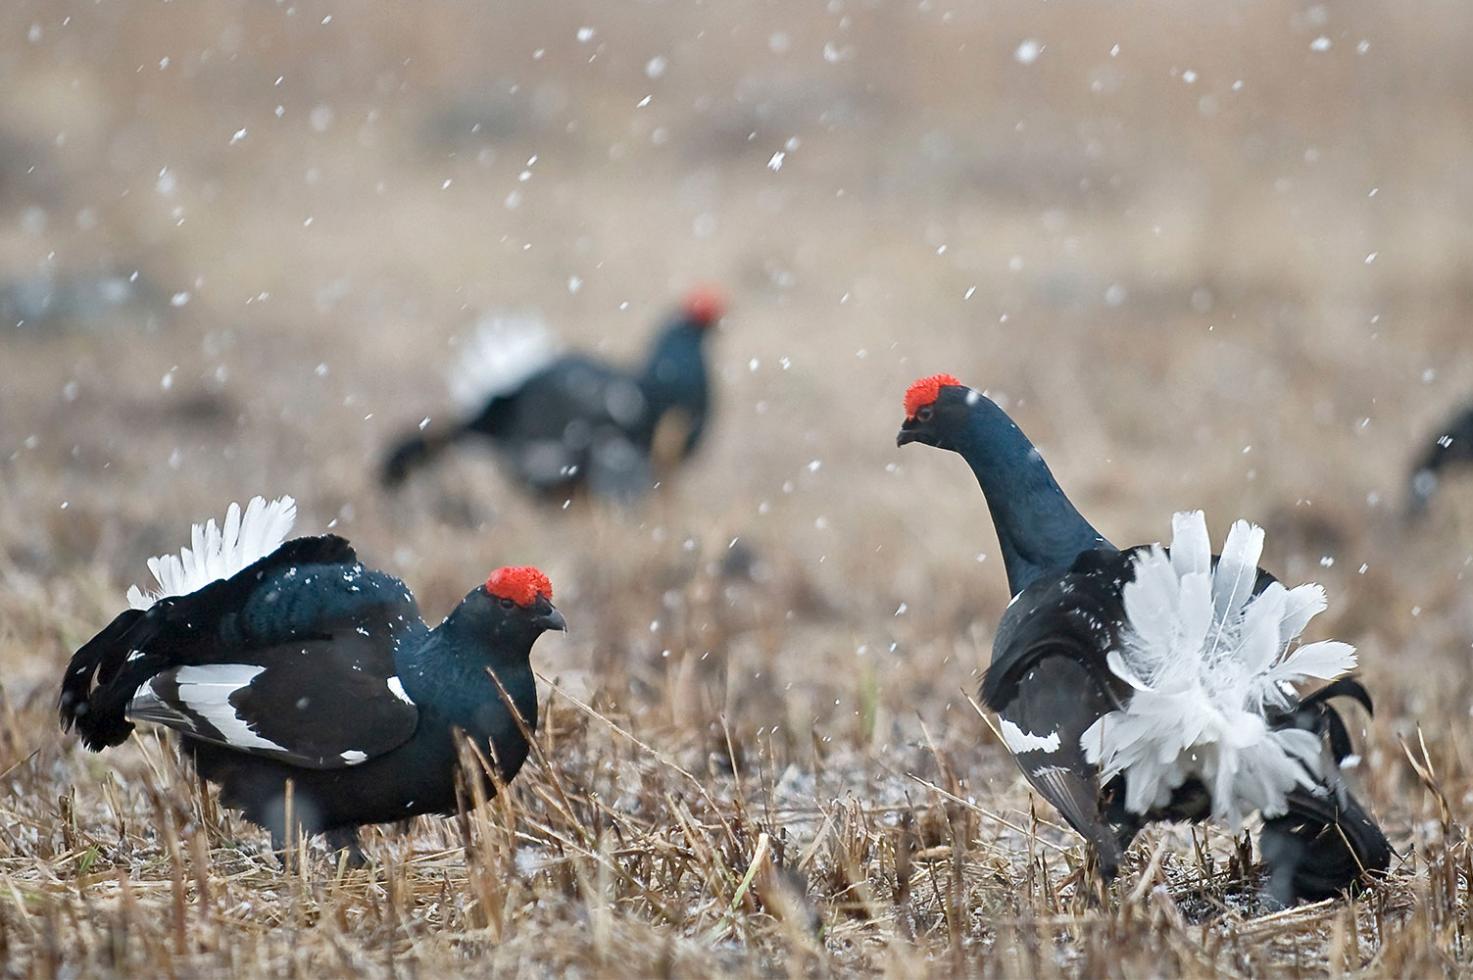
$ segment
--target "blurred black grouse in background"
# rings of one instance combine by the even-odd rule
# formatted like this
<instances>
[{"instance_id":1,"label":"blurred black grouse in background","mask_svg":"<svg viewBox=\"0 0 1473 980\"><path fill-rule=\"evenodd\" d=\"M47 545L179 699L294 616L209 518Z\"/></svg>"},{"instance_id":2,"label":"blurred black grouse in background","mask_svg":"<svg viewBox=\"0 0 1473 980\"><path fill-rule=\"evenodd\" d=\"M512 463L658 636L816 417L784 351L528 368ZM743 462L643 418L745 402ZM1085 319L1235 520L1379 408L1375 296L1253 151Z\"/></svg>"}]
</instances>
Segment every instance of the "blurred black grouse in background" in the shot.
<instances>
[{"instance_id":1,"label":"blurred black grouse in background","mask_svg":"<svg viewBox=\"0 0 1473 980\"><path fill-rule=\"evenodd\" d=\"M723 302L716 292L704 288L690 293L675 316L655 339L646 363L633 372L582 354L558 355L544 328L534 319L493 319L479 328L451 375L452 394L464 415L446 425L433 424L401 441L388 456L381 473L385 486L395 486L449 445L472 436L489 439L517 481L538 496L559 504L583 489L599 497L630 501L668 477L669 470L695 451L704 433L712 400L704 348L710 330L723 315Z\"/></svg>"},{"instance_id":2,"label":"blurred black grouse in background","mask_svg":"<svg viewBox=\"0 0 1473 980\"><path fill-rule=\"evenodd\" d=\"M161 588L151 595L130 588L129 608L73 656L63 681L59 705L62 726L75 728L92 751L125 742L137 721L174 728L200 774L221 787L220 801L268 829L278 850L286 840L286 782L291 779L293 821L357 856L357 827L457 809L458 728L507 781L516 775L530 748L507 699L531 732L537 724L537 696L528 655L544 630L565 628L545 576L532 568L503 568L473 590L437 628L427 628L409 591L397 578L363 566L346 540L330 535L285 541L296 512L290 497L267 503L257 496L244 513L232 503L223 527L194 525L192 548L148 562ZM495 787L481 774L488 797Z\"/></svg>"},{"instance_id":3,"label":"blurred black grouse in background","mask_svg":"<svg viewBox=\"0 0 1473 980\"><path fill-rule=\"evenodd\" d=\"M962 454L981 485L996 529L1013 599L1000 622L982 692L984 702L1000 716L1000 733L1029 781L1095 848L1105 878L1113 877L1131 840L1146 822L1216 818L1235 831L1256 810L1265 818L1260 847L1269 868L1266 895L1279 904L1328 897L1388 868L1391 851L1378 826L1353 797L1341 774L1352 743L1329 699L1347 695L1372 708L1363 686L1340 675L1356 666L1353 647L1329 641L1300 645L1298 636L1326 601L1317 584L1288 589L1257 567L1264 532L1242 520L1233 525L1220 556L1213 556L1202 512L1176 514L1172 544L1117 550L1074 509L1032 443L997 404L946 374L920 380L908 390L898 444L920 442ZM1310 678L1334 682L1302 699L1293 685Z\"/></svg>"},{"instance_id":4,"label":"blurred black grouse in background","mask_svg":"<svg viewBox=\"0 0 1473 980\"><path fill-rule=\"evenodd\" d=\"M1416 459L1411 469L1407 515L1409 519L1416 519L1422 516L1449 468L1466 470L1473 462L1473 404L1469 404L1450 417L1436 430L1424 453Z\"/></svg>"}]
</instances>

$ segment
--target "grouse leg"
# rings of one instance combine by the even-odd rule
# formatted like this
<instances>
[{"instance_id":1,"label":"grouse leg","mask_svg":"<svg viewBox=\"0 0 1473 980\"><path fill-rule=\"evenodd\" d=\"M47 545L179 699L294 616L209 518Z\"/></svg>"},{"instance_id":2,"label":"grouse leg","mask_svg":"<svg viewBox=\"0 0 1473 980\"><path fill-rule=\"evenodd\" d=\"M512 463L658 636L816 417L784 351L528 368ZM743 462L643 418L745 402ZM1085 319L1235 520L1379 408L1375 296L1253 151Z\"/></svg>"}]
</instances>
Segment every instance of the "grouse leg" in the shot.
<instances>
[{"instance_id":1,"label":"grouse leg","mask_svg":"<svg viewBox=\"0 0 1473 980\"><path fill-rule=\"evenodd\" d=\"M329 850L335 854L340 851L346 851L347 867L352 868L362 868L368 863L367 857L361 849L357 827L338 827L324 831L323 836Z\"/></svg>"}]
</instances>

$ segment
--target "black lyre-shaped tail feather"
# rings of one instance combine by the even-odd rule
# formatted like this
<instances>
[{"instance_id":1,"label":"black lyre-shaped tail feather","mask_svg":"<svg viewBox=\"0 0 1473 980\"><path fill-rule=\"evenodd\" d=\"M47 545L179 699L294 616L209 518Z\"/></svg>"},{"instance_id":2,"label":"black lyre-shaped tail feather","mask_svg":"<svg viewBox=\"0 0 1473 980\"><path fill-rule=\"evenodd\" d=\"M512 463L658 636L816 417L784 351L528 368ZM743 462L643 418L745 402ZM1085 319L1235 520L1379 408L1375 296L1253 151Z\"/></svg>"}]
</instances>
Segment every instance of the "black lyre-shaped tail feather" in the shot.
<instances>
[{"instance_id":1,"label":"black lyre-shaped tail feather","mask_svg":"<svg viewBox=\"0 0 1473 980\"><path fill-rule=\"evenodd\" d=\"M430 435L418 433L402 438L386 456L380 471L380 479L383 486L390 488L398 487L414 472L431 461L452 442L459 430L445 435Z\"/></svg>"},{"instance_id":2,"label":"black lyre-shaped tail feather","mask_svg":"<svg viewBox=\"0 0 1473 980\"><path fill-rule=\"evenodd\" d=\"M1327 898L1356 889L1388 871L1393 852L1381 828L1337 776L1317 792L1298 788L1288 796L1289 813L1266 821L1259 845L1270 871L1267 891L1270 899L1281 906ZM1329 702L1342 696L1360 703L1370 715L1374 705L1367 689L1355 677L1343 677L1305 697L1294 709L1288 724L1317 732L1326 738L1336 765L1343 763L1352 753L1352 742L1340 714Z\"/></svg>"},{"instance_id":3,"label":"black lyre-shaped tail feather","mask_svg":"<svg viewBox=\"0 0 1473 980\"><path fill-rule=\"evenodd\" d=\"M147 626L145 610L129 609L116 617L110 624L73 655L63 680L58 705L60 723L64 731L76 727L88 748L96 750L123 742L134 728L124 717L126 702L114 707L107 695L133 646L130 637ZM98 685L94 692L94 678Z\"/></svg>"},{"instance_id":4,"label":"black lyre-shaped tail feather","mask_svg":"<svg viewBox=\"0 0 1473 980\"><path fill-rule=\"evenodd\" d=\"M1355 798L1342 788L1319 795L1299 788L1290 794L1288 814L1265 821L1259 847L1270 870L1267 893L1276 904L1286 907L1298 901L1316 901L1354 890L1388 871L1393 851L1380 827Z\"/></svg>"}]
</instances>

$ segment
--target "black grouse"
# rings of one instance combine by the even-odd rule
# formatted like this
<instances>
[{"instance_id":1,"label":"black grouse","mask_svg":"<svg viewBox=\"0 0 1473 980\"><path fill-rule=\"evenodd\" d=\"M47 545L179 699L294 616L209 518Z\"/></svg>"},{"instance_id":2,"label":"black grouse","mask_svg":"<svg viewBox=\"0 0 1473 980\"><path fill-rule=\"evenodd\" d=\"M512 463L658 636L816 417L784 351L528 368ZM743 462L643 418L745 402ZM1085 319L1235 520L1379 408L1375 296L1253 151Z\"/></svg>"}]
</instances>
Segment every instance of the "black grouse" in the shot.
<instances>
[{"instance_id":1,"label":"black grouse","mask_svg":"<svg viewBox=\"0 0 1473 980\"><path fill-rule=\"evenodd\" d=\"M1438 428L1426 449L1414 462L1410 473L1407 515L1412 520L1421 517L1449 469L1468 468L1473 462L1473 403L1462 408L1448 419Z\"/></svg>"},{"instance_id":2,"label":"black grouse","mask_svg":"<svg viewBox=\"0 0 1473 980\"><path fill-rule=\"evenodd\" d=\"M581 489L599 497L628 501L644 494L695 451L703 436L711 408L711 393L705 356L706 339L723 314L723 302L716 292L702 288L689 294L678 312L655 338L646 362L633 372L583 354L558 355L544 328L534 319L494 319L483 325L466 347L451 377L452 394L463 412L462 418L406 436L389 454L381 471L384 484L393 487L450 445L472 437L488 438L515 479L536 496L560 504Z\"/></svg>"},{"instance_id":3,"label":"black grouse","mask_svg":"<svg viewBox=\"0 0 1473 980\"><path fill-rule=\"evenodd\" d=\"M1330 698L1347 695L1371 710L1371 700L1359 682L1341 675L1356 665L1353 647L1329 641L1299 645L1298 637L1311 618L1325 607L1324 591L1315 584L1288 589L1258 566L1263 530L1241 521L1233 525L1221 555L1213 556L1202 512L1175 515L1172 544L1116 549L1070 503L1035 447L999 406L947 374L920 380L908 390L898 444L918 442L959 453L971 466L987 501L999 539L1012 599L999 625L981 697L1000 717L1000 733L1029 781L1095 849L1105 878L1113 877L1131 840L1147 821L1217 819L1235 830L1256 810L1265 818L1260 847L1269 869L1266 896L1280 904L1331 896L1387 869L1392 851L1378 826L1352 795L1341 773L1352 744ZM1309 678L1334 682L1302 698L1293 685Z\"/></svg>"},{"instance_id":4,"label":"black grouse","mask_svg":"<svg viewBox=\"0 0 1473 980\"><path fill-rule=\"evenodd\" d=\"M178 731L182 749L203 777L220 786L220 800L268 830L279 850L287 836L286 784L291 781L293 822L357 856L357 827L457 810L458 729L497 767L502 782L515 777L530 749L522 730L535 731L538 704L529 651L543 631L566 629L546 576L532 568L501 568L471 592L437 628L428 628L403 582L361 564L347 540L331 535L285 540L296 514L290 497L268 503L257 496L243 512L232 503L223 525L194 525L191 548L149 561L160 588L152 593L129 589L130 607L72 656L58 704L63 728L77 727L85 746L95 751L124 742L139 721ZM496 790L481 773L488 797Z\"/></svg>"}]
</instances>

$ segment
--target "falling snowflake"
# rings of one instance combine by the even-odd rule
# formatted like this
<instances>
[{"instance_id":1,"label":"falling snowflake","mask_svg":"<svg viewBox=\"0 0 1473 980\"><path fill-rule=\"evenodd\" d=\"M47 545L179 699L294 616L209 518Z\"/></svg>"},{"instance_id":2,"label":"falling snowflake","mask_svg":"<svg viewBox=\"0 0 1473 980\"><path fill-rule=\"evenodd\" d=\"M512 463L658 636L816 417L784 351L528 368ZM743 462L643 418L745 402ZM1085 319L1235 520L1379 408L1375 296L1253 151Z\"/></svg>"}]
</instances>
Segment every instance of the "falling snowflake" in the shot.
<instances>
[{"instance_id":1,"label":"falling snowflake","mask_svg":"<svg viewBox=\"0 0 1473 980\"><path fill-rule=\"evenodd\" d=\"M1019 43L1014 53L1014 57L1017 62L1024 65L1031 65L1036 61L1044 49L1044 44L1036 39L1028 38Z\"/></svg>"}]
</instances>

